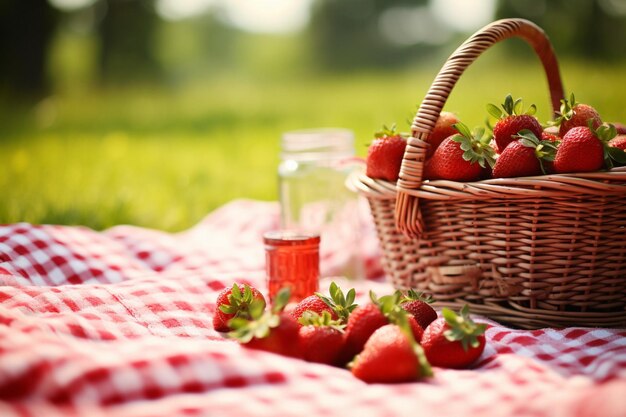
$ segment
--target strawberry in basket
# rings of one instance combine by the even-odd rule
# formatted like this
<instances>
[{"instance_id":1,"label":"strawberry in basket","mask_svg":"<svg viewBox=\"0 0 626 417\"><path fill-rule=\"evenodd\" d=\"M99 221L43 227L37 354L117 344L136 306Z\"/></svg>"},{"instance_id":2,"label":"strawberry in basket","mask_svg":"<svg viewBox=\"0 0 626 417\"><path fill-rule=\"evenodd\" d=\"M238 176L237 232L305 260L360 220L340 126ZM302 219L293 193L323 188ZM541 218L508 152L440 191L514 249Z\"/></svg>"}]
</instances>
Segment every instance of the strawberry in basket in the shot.
<instances>
[{"instance_id":1,"label":"strawberry in basket","mask_svg":"<svg viewBox=\"0 0 626 417\"><path fill-rule=\"evenodd\" d=\"M524 130L520 132L519 139L509 144L499 156L493 169L492 178L508 178L539 175L548 173L552 171L552 162L554 160L557 149L556 142L549 140L539 140L530 130Z\"/></svg>"},{"instance_id":2,"label":"strawberry in basket","mask_svg":"<svg viewBox=\"0 0 626 417\"><path fill-rule=\"evenodd\" d=\"M534 116L537 107L533 104L525 112L523 109L522 99L513 100L511 94L507 95L501 108L491 104L487 104L487 110L489 114L497 119L493 129L493 137L497 152L502 153L507 146L512 142L518 140L517 136L521 130L530 130L539 139L542 135L543 129L540 123Z\"/></svg>"},{"instance_id":3,"label":"strawberry in basket","mask_svg":"<svg viewBox=\"0 0 626 417\"><path fill-rule=\"evenodd\" d=\"M397 132L394 125L390 128L384 127L382 131L376 133L375 138L369 146L366 161L366 175L371 178L387 180L392 182L397 180L399 175L400 169L406 146L406 134Z\"/></svg>"},{"instance_id":4,"label":"strawberry in basket","mask_svg":"<svg viewBox=\"0 0 626 417\"><path fill-rule=\"evenodd\" d=\"M479 128L472 132L461 122L454 125L458 133L445 139L437 149L431 158L425 162L424 179L438 179L469 182L478 180L484 175L484 171L494 164L494 153L489 143L490 137L484 136L484 129Z\"/></svg>"},{"instance_id":5,"label":"strawberry in basket","mask_svg":"<svg viewBox=\"0 0 626 417\"><path fill-rule=\"evenodd\" d=\"M457 131L454 127L455 124L461 122L454 113L442 111L431 133L425 141L430 145L427 152L426 159L431 157L439 146L446 138L457 133Z\"/></svg>"},{"instance_id":6,"label":"strawberry in basket","mask_svg":"<svg viewBox=\"0 0 626 417\"><path fill-rule=\"evenodd\" d=\"M621 165L626 163L626 158L623 150L610 145L611 141L615 138L617 133L616 128L612 125L602 125L597 128L593 127L595 123L592 119L588 119L588 126L578 126L571 129L564 135L556 153L554 161L554 168L557 173L592 172L602 169L603 167L612 168L616 163Z\"/></svg>"},{"instance_id":7,"label":"strawberry in basket","mask_svg":"<svg viewBox=\"0 0 626 417\"><path fill-rule=\"evenodd\" d=\"M611 147L617 148L626 151L626 134L619 134L619 135L609 141L608 145Z\"/></svg>"},{"instance_id":8,"label":"strawberry in basket","mask_svg":"<svg viewBox=\"0 0 626 417\"><path fill-rule=\"evenodd\" d=\"M626 125L622 123L618 122L614 122L616 123L612 123L616 128L618 136L619 135L626 135Z\"/></svg>"},{"instance_id":9,"label":"strawberry in basket","mask_svg":"<svg viewBox=\"0 0 626 417\"><path fill-rule=\"evenodd\" d=\"M561 100L560 115L555 119L554 123L559 126L559 136L563 137L568 131L575 127L588 126L588 122L591 120L592 129L596 129L603 123L596 109L589 105L576 102L574 94L572 93L569 100L565 99Z\"/></svg>"}]
</instances>

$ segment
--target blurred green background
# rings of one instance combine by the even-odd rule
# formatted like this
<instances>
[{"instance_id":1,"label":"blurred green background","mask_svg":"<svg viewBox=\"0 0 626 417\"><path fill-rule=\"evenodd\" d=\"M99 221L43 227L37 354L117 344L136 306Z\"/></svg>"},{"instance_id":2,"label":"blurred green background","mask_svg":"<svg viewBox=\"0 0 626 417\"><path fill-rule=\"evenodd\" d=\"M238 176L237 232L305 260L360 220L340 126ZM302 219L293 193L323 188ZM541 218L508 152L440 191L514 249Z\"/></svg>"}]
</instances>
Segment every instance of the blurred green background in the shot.
<instances>
[{"instance_id":1,"label":"blurred green background","mask_svg":"<svg viewBox=\"0 0 626 417\"><path fill-rule=\"evenodd\" d=\"M281 133L294 129L337 126L355 131L357 154L364 157L372 134L384 124L396 123L406 131L424 94L448 55L473 32L490 21L505 17L525 17L539 24L551 39L559 58L566 91L595 106L606 121L626 121L626 109L622 97L626 80L626 0L613 0L221 0L3 0L0 9L0 223L26 222L83 225L97 229L125 223L177 232L191 226L210 211L237 197L276 201L276 171ZM471 126L485 124L487 102L501 103L507 92L537 104L542 122L549 119L547 86L538 60L520 40L509 40L489 50L464 74L445 107Z\"/></svg>"}]
</instances>

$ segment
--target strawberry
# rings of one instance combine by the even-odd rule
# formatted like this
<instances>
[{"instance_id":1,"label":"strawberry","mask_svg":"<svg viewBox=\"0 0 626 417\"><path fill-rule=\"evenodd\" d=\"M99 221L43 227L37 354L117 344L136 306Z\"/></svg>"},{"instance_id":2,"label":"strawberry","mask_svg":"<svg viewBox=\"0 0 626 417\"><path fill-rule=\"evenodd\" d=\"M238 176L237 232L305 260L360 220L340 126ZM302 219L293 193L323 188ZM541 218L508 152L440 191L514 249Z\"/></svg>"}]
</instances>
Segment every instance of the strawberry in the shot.
<instances>
[{"instance_id":1,"label":"strawberry","mask_svg":"<svg viewBox=\"0 0 626 417\"><path fill-rule=\"evenodd\" d=\"M514 101L509 93L505 99L501 109L493 104L487 104L487 112L498 120L493 129L493 135L496 147L498 153L502 153L509 144L517 140L516 135L523 130L529 130L537 137L541 137L543 129L538 120L533 116L536 111L536 107L533 103L525 113L524 111L521 97Z\"/></svg>"},{"instance_id":2,"label":"strawberry","mask_svg":"<svg viewBox=\"0 0 626 417\"><path fill-rule=\"evenodd\" d=\"M415 341L419 343L421 340L423 336L424 332L424 327L421 326L413 315L409 314L407 316L407 321L411 330L411 332Z\"/></svg>"},{"instance_id":3,"label":"strawberry","mask_svg":"<svg viewBox=\"0 0 626 417\"><path fill-rule=\"evenodd\" d=\"M475 323L469 316L469 309L466 304L461 310L459 315L446 308L442 309L442 317L431 323L424 333L421 343L429 363L434 366L459 369L467 367L479 358L483 351L486 343L484 333L487 325Z\"/></svg>"},{"instance_id":4,"label":"strawberry","mask_svg":"<svg viewBox=\"0 0 626 417\"><path fill-rule=\"evenodd\" d=\"M626 135L626 125L622 123L618 122L614 123L612 123L615 127L618 135Z\"/></svg>"},{"instance_id":5,"label":"strawberry","mask_svg":"<svg viewBox=\"0 0 626 417\"><path fill-rule=\"evenodd\" d=\"M612 161L616 162L618 166L622 166L626 165L626 135L618 135L608 141L605 151L609 156ZM611 161L609 161L608 166L612 167Z\"/></svg>"},{"instance_id":6,"label":"strawberry","mask_svg":"<svg viewBox=\"0 0 626 417\"><path fill-rule=\"evenodd\" d=\"M590 172L598 170L602 168L605 163L608 168L613 167L613 161L620 163L624 163L623 152L619 153L617 148L610 147L608 144L616 135L616 130L614 126L610 125L602 125L596 129L593 128L593 121L589 119L589 125L575 127L571 129L563 136L562 141L558 148L554 161L554 168L557 173L586 172Z\"/></svg>"},{"instance_id":7,"label":"strawberry","mask_svg":"<svg viewBox=\"0 0 626 417\"><path fill-rule=\"evenodd\" d=\"M484 129L479 129L472 133L463 123L458 123L453 126L460 132L445 139L437 149L429 160L425 163L424 176L425 179L443 179L457 181L474 181L479 179L483 173L483 169L488 165L493 164L493 151L489 144L490 137L483 137Z\"/></svg>"},{"instance_id":8,"label":"strawberry","mask_svg":"<svg viewBox=\"0 0 626 417\"><path fill-rule=\"evenodd\" d=\"M561 137L557 135L559 134L551 133L550 131L544 130L541 136L541 140L556 143L558 144L561 141Z\"/></svg>"},{"instance_id":9,"label":"strawberry","mask_svg":"<svg viewBox=\"0 0 626 417\"><path fill-rule=\"evenodd\" d=\"M357 306L354 302L356 297L356 293L353 287L344 295L343 291L337 286L335 282L331 282L329 289L329 296L319 293L315 293L336 315L341 324L346 324L351 313Z\"/></svg>"},{"instance_id":10,"label":"strawberry","mask_svg":"<svg viewBox=\"0 0 626 417\"><path fill-rule=\"evenodd\" d=\"M215 331L224 332L231 330L227 322L235 317L250 318L250 307L253 301L257 300L261 303L263 308L265 308L266 302L264 296L256 289L246 284L242 285L234 283L232 287L224 288L218 295L216 301L217 308L213 317L213 323Z\"/></svg>"},{"instance_id":11,"label":"strawberry","mask_svg":"<svg viewBox=\"0 0 626 417\"><path fill-rule=\"evenodd\" d=\"M441 112L433 129L433 130L426 140L426 142L430 144L426 156L427 159L431 157L442 141L448 137L457 133L457 131L453 126L460 121L455 114L450 112Z\"/></svg>"},{"instance_id":12,"label":"strawberry","mask_svg":"<svg viewBox=\"0 0 626 417\"><path fill-rule=\"evenodd\" d=\"M573 94L572 93L569 100L565 99L561 100L560 115L555 119L555 124L559 125L559 136L563 137L568 131L575 127L588 126L588 123L591 119L592 128L597 129L602 123L601 119L597 111L592 107L586 104L577 103Z\"/></svg>"},{"instance_id":13,"label":"strawberry","mask_svg":"<svg viewBox=\"0 0 626 417\"><path fill-rule=\"evenodd\" d=\"M612 147L621 149L626 151L626 134L621 134L610 140L608 144Z\"/></svg>"},{"instance_id":14,"label":"strawberry","mask_svg":"<svg viewBox=\"0 0 626 417\"><path fill-rule=\"evenodd\" d=\"M414 340L420 340L422 336L424 328L419 324L418 320L401 307L401 302L403 295L399 290L390 295L377 298L375 294L370 291L370 303L356 308L349 317L345 331L345 337L346 341L342 358L344 360L350 360L363 349L364 345L375 330L389 323L399 324L403 326L412 333Z\"/></svg>"},{"instance_id":15,"label":"strawberry","mask_svg":"<svg viewBox=\"0 0 626 417\"><path fill-rule=\"evenodd\" d=\"M298 302L294 308L291 313L295 320L299 321L303 314L307 312L312 312L320 315L324 312L328 312L331 316L331 318L335 320L338 318L337 313L318 296L319 295L314 294L309 296Z\"/></svg>"},{"instance_id":16,"label":"strawberry","mask_svg":"<svg viewBox=\"0 0 626 417\"><path fill-rule=\"evenodd\" d=\"M417 323L422 329L426 329L430 323L438 317L436 312L430 304L431 299L412 289L410 289L401 299L400 306L414 317Z\"/></svg>"},{"instance_id":17,"label":"strawberry","mask_svg":"<svg viewBox=\"0 0 626 417\"><path fill-rule=\"evenodd\" d=\"M395 131L395 125L390 129L385 127L383 131L375 133L375 138L369 146L366 161L366 175L371 178L387 180L392 182L397 180L399 175L400 169L406 146L406 135Z\"/></svg>"},{"instance_id":18,"label":"strawberry","mask_svg":"<svg viewBox=\"0 0 626 417\"><path fill-rule=\"evenodd\" d=\"M265 311L260 303L254 302L251 307L249 319L238 317L231 320L230 325L233 330L227 334L247 347L293 357L299 357L300 353L298 343L300 325L292 316L283 310L289 300L290 294L289 287L280 290L275 299L274 305L271 310Z\"/></svg>"},{"instance_id":19,"label":"strawberry","mask_svg":"<svg viewBox=\"0 0 626 417\"><path fill-rule=\"evenodd\" d=\"M424 355L422 349L402 327L396 324L387 324L377 329L368 340L363 350L350 365L351 372L358 378L369 383L393 383L413 381L421 377L431 375L431 371L426 361L422 359Z\"/></svg>"},{"instance_id":20,"label":"strawberry","mask_svg":"<svg viewBox=\"0 0 626 417\"><path fill-rule=\"evenodd\" d=\"M493 170L492 178L509 178L540 175L547 172L543 162L553 162L557 147L553 142L547 141L541 141L535 137L533 133L528 130L522 130L519 135L520 139L508 145L498 158Z\"/></svg>"},{"instance_id":21,"label":"strawberry","mask_svg":"<svg viewBox=\"0 0 626 417\"><path fill-rule=\"evenodd\" d=\"M357 306L354 302L356 295L355 290L351 289L344 295L343 291L339 288L335 282L331 282L329 289L329 297L318 292L300 301L293 310L292 314L297 321L307 310L321 315L326 310L330 313L333 320L339 320L341 324L346 324L350 314Z\"/></svg>"},{"instance_id":22,"label":"strawberry","mask_svg":"<svg viewBox=\"0 0 626 417\"><path fill-rule=\"evenodd\" d=\"M363 349L364 345L375 330L389 323L387 318L376 303L372 302L358 307L353 311L348 320L345 330L345 338L344 359L349 360Z\"/></svg>"},{"instance_id":23,"label":"strawberry","mask_svg":"<svg viewBox=\"0 0 626 417\"><path fill-rule=\"evenodd\" d=\"M302 316L299 321L302 326L299 331L299 348L302 358L307 361L333 365L338 364L340 356L342 352L344 342L343 327L340 322L332 319L329 312L326 309L321 315L307 310Z\"/></svg>"}]
</instances>

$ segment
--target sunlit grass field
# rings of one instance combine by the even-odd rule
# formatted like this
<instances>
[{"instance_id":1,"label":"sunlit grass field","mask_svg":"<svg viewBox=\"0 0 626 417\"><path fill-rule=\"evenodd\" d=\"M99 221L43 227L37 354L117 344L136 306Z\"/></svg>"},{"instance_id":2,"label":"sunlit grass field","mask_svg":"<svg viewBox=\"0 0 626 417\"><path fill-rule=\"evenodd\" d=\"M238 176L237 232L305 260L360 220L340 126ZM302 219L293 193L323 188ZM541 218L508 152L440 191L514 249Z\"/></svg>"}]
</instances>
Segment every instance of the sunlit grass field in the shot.
<instances>
[{"instance_id":1,"label":"sunlit grass field","mask_svg":"<svg viewBox=\"0 0 626 417\"><path fill-rule=\"evenodd\" d=\"M287 130L320 127L339 127L353 129L357 138L357 155L364 156L373 132L385 124L397 123L405 131L442 62L432 62L399 72L372 72L325 76L300 76L228 75L212 76L174 88L166 86L139 86L116 90L88 89L63 91L31 108L22 108L5 101L0 106L0 223L20 222L74 224L102 229L118 224L131 224L171 231L179 231L191 226L211 211L233 199L248 198L272 201L277 199L276 180L280 135ZM456 112L470 126L484 125L486 102L501 103L507 92L539 106L539 118L546 122L550 114L546 83L539 62L505 62L487 55L466 71L452 93L445 109ZM626 67L574 62L561 62L561 70L567 92L575 91L578 99L595 105L606 121L626 121L626 110L621 93L626 82Z\"/></svg>"}]
</instances>

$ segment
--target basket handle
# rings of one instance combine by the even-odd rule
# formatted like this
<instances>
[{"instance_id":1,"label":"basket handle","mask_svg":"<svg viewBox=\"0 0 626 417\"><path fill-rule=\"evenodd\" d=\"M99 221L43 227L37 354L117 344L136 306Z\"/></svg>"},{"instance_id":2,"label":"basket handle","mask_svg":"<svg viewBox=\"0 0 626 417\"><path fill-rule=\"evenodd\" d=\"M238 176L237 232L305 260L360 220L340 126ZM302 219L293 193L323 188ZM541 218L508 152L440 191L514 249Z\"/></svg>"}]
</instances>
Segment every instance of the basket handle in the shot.
<instances>
[{"instance_id":1,"label":"basket handle","mask_svg":"<svg viewBox=\"0 0 626 417\"><path fill-rule=\"evenodd\" d=\"M543 30L533 23L524 19L504 19L493 22L475 33L453 52L437 75L419 108L412 124L412 135L408 140L400 171L400 177L397 183L397 195L395 211L396 228L409 237L415 237L422 234L424 227L417 196L411 194L411 190L417 190L421 187L425 156L428 145L424 140L430 135L451 91L466 68L491 46L505 39L518 37L530 44L542 62L547 78L553 110L557 112L560 107L560 100L564 97L564 93L557 60L551 44Z\"/></svg>"}]
</instances>

